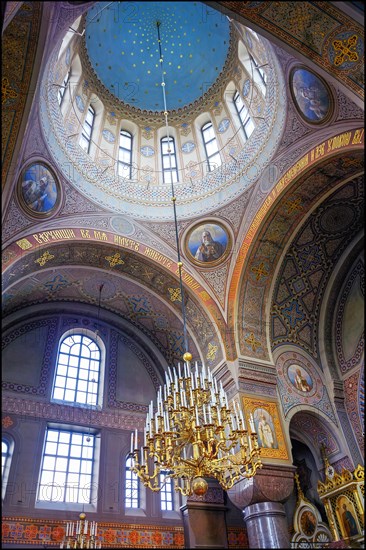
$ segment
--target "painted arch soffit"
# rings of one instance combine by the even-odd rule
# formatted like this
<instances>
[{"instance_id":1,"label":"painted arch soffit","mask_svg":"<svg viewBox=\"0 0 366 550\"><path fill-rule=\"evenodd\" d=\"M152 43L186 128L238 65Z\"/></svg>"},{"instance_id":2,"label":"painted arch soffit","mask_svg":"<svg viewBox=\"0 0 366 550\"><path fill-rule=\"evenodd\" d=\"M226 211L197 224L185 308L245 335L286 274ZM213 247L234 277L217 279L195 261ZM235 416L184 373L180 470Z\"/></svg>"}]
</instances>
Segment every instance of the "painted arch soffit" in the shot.
<instances>
[{"instance_id":1,"label":"painted arch soffit","mask_svg":"<svg viewBox=\"0 0 366 550\"><path fill-rule=\"evenodd\" d=\"M325 255L324 262L330 262L330 272L337 261L335 257L353 235L341 222L344 215L352 227L355 234L363 228L363 180L362 176L364 163L363 154L360 150L327 159L313 167L288 188L286 192L277 199L264 222L262 231L256 235L242 272L236 320L239 333L240 353L244 355L255 355L258 359L269 360L272 352L267 345L269 331L275 338L275 330L279 331L278 338L274 340L274 346L290 343L303 345L304 349L314 357L318 356L315 334L310 335L305 331L306 316L319 314L319 301L315 289L320 282L315 280L321 268L321 258ZM299 268L286 286L286 296L281 281L289 271L285 256L280 267L278 263L284 247L292 250L295 245L300 250L291 252L296 255ZM312 263L307 265L305 255L311 251L311 242L318 251L319 245L323 251L316 270ZM305 225L301 227L303 220L307 218L316 203L329 194L333 188L337 190L319 206ZM323 265L320 293L330 276ZM278 312L281 312L283 329L282 334L278 325ZM291 316L291 306L300 312L297 317ZM270 293L274 297L271 303L271 313L269 317ZM343 185L340 183L351 179L354 174L353 180ZM301 307L297 304L299 299L303 303ZM318 225L311 230L311 223ZM304 329L301 338L298 331ZM285 318L286 306L289 316ZM292 237L297 230L297 238ZM317 244L322 234L321 243Z\"/></svg>"},{"instance_id":2,"label":"painted arch soffit","mask_svg":"<svg viewBox=\"0 0 366 550\"><path fill-rule=\"evenodd\" d=\"M98 300L98 290L101 284L105 282L102 293L103 302L102 306L143 327L144 332L153 333L162 335L162 347L169 345L174 348L176 357L180 359L183 353L183 324L181 319L182 305L178 278L148 259L142 260L140 256L130 251L122 250L107 244L63 242L25 251L12 261L4 273L3 315L6 316L26 306L33 304L44 304L56 301L69 301L96 304ZM202 358L209 354L208 362L212 367L221 360L225 351L221 343L220 330L226 335L225 327L212 320L200 301L195 298L189 288L184 285L184 297L190 348L198 355L197 346L201 350ZM174 336L168 336L168 329L174 328ZM175 339L175 344L169 343L169 338ZM10 255L5 250L5 259Z\"/></svg>"}]
</instances>

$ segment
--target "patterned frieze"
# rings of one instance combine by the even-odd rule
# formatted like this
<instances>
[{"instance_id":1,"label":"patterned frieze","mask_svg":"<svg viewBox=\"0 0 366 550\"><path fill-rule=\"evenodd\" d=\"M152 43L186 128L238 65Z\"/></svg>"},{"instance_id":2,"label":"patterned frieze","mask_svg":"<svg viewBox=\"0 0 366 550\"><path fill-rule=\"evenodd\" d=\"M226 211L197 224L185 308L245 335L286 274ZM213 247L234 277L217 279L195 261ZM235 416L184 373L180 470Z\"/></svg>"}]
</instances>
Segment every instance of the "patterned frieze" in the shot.
<instances>
[{"instance_id":1,"label":"patterned frieze","mask_svg":"<svg viewBox=\"0 0 366 550\"><path fill-rule=\"evenodd\" d=\"M179 526L153 525L145 525L102 522L98 520L97 537L103 548L160 548L173 549L184 548L184 538L183 527ZM54 519L38 519L22 517L2 517L2 542L6 544L21 544L24 549L36 545L59 548L65 536L66 530L66 522Z\"/></svg>"},{"instance_id":2,"label":"patterned frieze","mask_svg":"<svg viewBox=\"0 0 366 550\"><path fill-rule=\"evenodd\" d=\"M51 422L63 422L69 424L99 428L113 428L127 430L131 430L135 428L143 430L145 423L145 416L149 406L140 405L132 403L121 403L119 408L103 410L86 408L54 403L43 401L10 396L3 392L3 413L14 416L19 422L22 418L26 419L30 418L37 420Z\"/></svg>"}]
</instances>

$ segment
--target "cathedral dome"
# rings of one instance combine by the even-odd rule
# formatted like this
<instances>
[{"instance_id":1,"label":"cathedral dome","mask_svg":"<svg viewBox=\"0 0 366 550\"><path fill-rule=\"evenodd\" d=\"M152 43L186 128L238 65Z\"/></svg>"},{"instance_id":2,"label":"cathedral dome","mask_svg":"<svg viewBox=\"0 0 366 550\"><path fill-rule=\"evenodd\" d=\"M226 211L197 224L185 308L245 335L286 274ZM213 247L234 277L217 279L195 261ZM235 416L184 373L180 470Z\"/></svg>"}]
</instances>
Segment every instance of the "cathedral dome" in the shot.
<instances>
[{"instance_id":1,"label":"cathedral dome","mask_svg":"<svg viewBox=\"0 0 366 550\"><path fill-rule=\"evenodd\" d=\"M56 162L66 169L65 176L80 192L104 208L139 219L171 221L171 183L174 183L180 219L187 219L216 210L218 206L232 201L255 183L273 158L284 128L286 107L283 91L285 86L281 66L270 43L249 29L201 3L154 3L97 3L76 21L61 43L56 46L44 76L45 93L41 98L41 121Z\"/></svg>"}]
</instances>

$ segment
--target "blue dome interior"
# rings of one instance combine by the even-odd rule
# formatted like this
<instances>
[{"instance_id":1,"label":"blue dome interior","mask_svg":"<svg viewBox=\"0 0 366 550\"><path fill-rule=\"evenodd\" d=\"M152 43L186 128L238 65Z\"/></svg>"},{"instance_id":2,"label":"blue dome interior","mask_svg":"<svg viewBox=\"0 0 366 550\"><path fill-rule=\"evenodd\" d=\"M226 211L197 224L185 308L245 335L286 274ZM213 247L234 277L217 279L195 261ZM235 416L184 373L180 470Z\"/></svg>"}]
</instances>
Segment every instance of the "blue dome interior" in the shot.
<instances>
[{"instance_id":1,"label":"blue dome interior","mask_svg":"<svg viewBox=\"0 0 366 550\"><path fill-rule=\"evenodd\" d=\"M164 75L167 110L175 110L183 107L200 98L216 80L223 68L228 53L230 34L230 24L226 16L200 2L98 2L87 12L86 23L86 45L90 61L98 77L111 93L124 102L143 110L164 111L164 105L162 88L163 70ZM159 28L163 63L160 62L157 21Z\"/></svg>"}]
</instances>

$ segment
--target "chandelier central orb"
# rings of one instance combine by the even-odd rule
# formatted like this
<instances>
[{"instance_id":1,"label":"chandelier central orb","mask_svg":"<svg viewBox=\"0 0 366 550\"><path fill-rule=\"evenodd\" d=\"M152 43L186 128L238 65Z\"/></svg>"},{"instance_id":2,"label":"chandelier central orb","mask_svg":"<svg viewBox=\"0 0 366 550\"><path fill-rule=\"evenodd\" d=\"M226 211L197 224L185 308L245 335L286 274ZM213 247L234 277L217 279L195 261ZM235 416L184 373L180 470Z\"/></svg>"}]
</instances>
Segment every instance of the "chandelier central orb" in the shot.
<instances>
[{"instance_id":1,"label":"chandelier central orb","mask_svg":"<svg viewBox=\"0 0 366 550\"><path fill-rule=\"evenodd\" d=\"M90 63L98 78L110 92L122 101L139 109L159 112L163 110L161 94L161 83L158 69L159 49L156 39L156 26L159 21L162 45L162 53L166 69L167 103L171 111L187 106L198 99L214 84L223 68L229 51L230 35L230 24L226 16L204 4L199 2L98 2L87 12L85 39Z\"/></svg>"}]
</instances>

